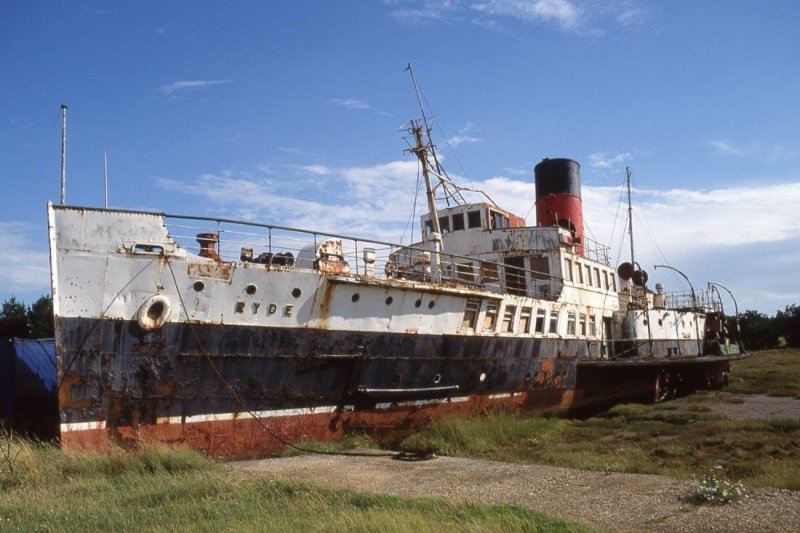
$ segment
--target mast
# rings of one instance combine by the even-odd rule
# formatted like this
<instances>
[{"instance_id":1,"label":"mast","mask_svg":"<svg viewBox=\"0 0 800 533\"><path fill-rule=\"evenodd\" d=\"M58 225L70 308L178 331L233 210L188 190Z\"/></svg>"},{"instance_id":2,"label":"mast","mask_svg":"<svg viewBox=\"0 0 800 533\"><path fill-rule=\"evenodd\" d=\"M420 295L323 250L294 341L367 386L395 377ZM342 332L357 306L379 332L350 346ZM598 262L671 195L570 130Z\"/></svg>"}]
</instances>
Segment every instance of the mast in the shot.
<instances>
[{"instance_id":1,"label":"mast","mask_svg":"<svg viewBox=\"0 0 800 533\"><path fill-rule=\"evenodd\" d=\"M430 131L419 91L410 62L406 68L410 73L411 77L422 116L422 120L429 143L425 143L423 137L422 126L419 121L411 120L411 131L415 138L415 146L410 150L419 158L426 189L426 194L432 230L431 238L434 243L434 252L431 259L431 267L432 279L437 282L440 278L440 267L442 248L441 230L435 202L435 191L431 184L429 163L427 158L429 148L433 152L430 140Z\"/></svg>"},{"instance_id":2,"label":"mast","mask_svg":"<svg viewBox=\"0 0 800 533\"><path fill-rule=\"evenodd\" d=\"M62 127L61 146L61 192L60 201L61 205L65 205L66 185L66 143L67 113L67 105L62 103L61 108Z\"/></svg>"},{"instance_id":3,"label":"mast","mask_svg":"<svg viewBox=\"0 0 800 533\"><path fill-rule=\"evenodd\" d=\"M630 167L626 167L627 185L628 210L629 232L630 247L631 259L631 265L635 266L634 247L633 233L632 214L631 189L631 178L632 172Z\"/></svg>"},{"instance_id":4,"label":"mast","mask_svg":"<svg viewBox=\"0 0 800 533\"><path fill-rule=\"evenodd\" d=\"M104 207L108 210L108 162L107 151L108 150L104 149L104 201L105 199Z\"/></svg>"}]
</instances>

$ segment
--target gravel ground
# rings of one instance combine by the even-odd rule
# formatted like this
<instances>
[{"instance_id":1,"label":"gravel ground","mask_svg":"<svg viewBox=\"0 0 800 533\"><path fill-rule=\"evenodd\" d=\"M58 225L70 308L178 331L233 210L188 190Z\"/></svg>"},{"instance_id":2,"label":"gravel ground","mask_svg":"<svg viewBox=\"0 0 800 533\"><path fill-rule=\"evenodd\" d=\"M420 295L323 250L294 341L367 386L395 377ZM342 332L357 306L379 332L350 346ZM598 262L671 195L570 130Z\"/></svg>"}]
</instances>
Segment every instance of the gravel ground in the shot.
<instances>
[{"instance_id":1,"label":"gravel ground","mask_svg":"<svg viewBox=\"0 0 800 533\"><path fill-rule=\"evenodd\" d=\"M695 483L663 476L596 472L539 465L524 465L478 460L444 457L423 461L398 461L391 452L361 451L361 455L338 456L312 455L231 463L229 467L233 474L308 481L318 485L379 493L403 497L436 497L458 502L501 504L523 507L604 530L619 531L658 531L681 532L710 531L800 531L800 491L748 487L746 498L730 505L696 505L685 501ZM743 403L714 402L711 406L714 412L736 419L800 418L800 400L759 395L737 395Z\"/></svg>"}]
</instances>

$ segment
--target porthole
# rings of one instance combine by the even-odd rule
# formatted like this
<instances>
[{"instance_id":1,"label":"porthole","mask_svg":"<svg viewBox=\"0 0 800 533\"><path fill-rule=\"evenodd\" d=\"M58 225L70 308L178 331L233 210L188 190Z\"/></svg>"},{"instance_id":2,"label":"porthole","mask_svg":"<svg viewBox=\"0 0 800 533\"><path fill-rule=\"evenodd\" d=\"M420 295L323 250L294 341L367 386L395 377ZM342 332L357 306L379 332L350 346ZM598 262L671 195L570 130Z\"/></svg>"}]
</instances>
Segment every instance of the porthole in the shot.
<instances>
[{"instance_id":1,"label":"porthole","mask_svg":"<svg viewBox=\"0 0 800 533\"><path fill-rule=\"evenodd\" d=\"M198 280L193 283L193 288L196 292L200 292L204 289L205 285L203 281L199 280Z\"/></svg>"},{"instance_id":2,"label":"porthole","mask_svg":"<svg viewBox=\"0 0 800 533\"><path fill-rule=\"evenodd\" d=\"M296 287L292 290L291 294L294 298L298 298L301 296L302 292L302 290L301 289Z\"/></svg>"},{"instance_id":3,"label":"porthole","mask_svg":"<svg viewBox=\"0 0 800 533\"><path fill-rule=\"evenodd\" d=\"M352 302L356 302L358 301L360 297L359 293L354 293L351 298Z\"/></svg>"},{"instance_id":4,"label":"porthole","mask_svg":"<svg viewBox=\"0 0 800 533\"><path fill-rule=\"evenodd\" d=\"M392 296L388 296L385 300L386 305L391 305L393 302L393 298Z\"/></svg>"},{"instance_id":5,"label":"porthole","mask_svg":"<svg viewBox=\"0 0 800 533\"><path fill-rule=\"evenodd\" d=\"M485 373L481 373L479 376L479 380L480 382L484 382L486 379L486 375Z\"/></svg>"},{"instance_id":6,"label":"porthole","mask_svg":"<svg viewBox=\"0 0 800 533\"><path fill-rule=\"evenodd\" d=\"M422 305L422 301L421 299L417 299L415 302L414 306L418 308Z\"/></svg>"},{"instance_id":7,"label":"porthole","mask_svg":"<svg viewBox=\"0 0 800 533\"><path fill-rule=\"evenodd\" d=\"M429 302L428 307L429 309L433 309L435 305L435 300L434 302L433 300Z\"/></svg>"},{"instance_id":8,"label":"porthole","mask_svg":"<svg viewBox=\"0 0 800 533\"><path fill-rule=\"evenodd\" d=\"M433 380L434 384L436 384L440 383L441 379L441 374L438 373L433 376Z\"/></svg>"},{"instance_id":9,"label":"porthole","mask_svg":"<svg viewBox=\"0 0 800 533\"><path fill-rule=\"evenodd\" d=\"M254 295L257 291L257 287L253 284L248 284L245 289L245 292L249 295Z\"/></svg>"}]
</instances>

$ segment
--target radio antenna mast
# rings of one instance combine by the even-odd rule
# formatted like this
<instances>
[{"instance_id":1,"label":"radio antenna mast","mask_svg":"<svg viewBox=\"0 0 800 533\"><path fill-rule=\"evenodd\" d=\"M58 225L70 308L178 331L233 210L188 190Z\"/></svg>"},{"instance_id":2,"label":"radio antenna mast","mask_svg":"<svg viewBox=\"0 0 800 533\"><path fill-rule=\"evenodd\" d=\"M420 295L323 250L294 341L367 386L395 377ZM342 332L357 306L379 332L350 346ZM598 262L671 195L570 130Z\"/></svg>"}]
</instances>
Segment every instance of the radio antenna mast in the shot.
<instances>
[{"instance_id":1,"label":"radio antenna mast","mask_svg":"<svg viewBox=\"0 0 800 533\"><path fill-rule=\"evenodd\" d=\"M67 120L67 105L62 103L61 108L62 127L61 144L61 192L60 201L61 205L65 205L66 187L66 142Z\"/></svg>"}]
</instances>

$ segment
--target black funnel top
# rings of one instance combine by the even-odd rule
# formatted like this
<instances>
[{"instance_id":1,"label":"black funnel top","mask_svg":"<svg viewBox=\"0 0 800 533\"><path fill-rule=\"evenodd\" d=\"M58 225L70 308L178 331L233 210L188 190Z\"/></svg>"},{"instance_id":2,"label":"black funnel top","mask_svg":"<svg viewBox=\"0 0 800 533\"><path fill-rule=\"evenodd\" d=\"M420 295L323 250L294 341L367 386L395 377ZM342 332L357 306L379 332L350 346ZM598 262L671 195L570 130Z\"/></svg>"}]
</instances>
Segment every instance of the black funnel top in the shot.
<instances>
[{"instance_id":1,"label":"black funnel top","mask_svg":"<svg viewBox=\"0 0 800 533\"><path fill-rule=\"evenodd\" d=\"M580 166L578 162L574 160L565 158L556 158L554 159L545 159L536 165L534 169L536 190L536 197L537 199L550 194L568 194L581 198L580 175Z\"/></svg>"}]
</instances>

